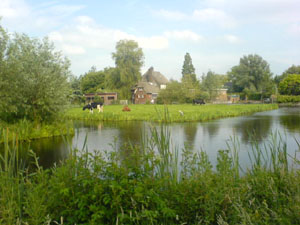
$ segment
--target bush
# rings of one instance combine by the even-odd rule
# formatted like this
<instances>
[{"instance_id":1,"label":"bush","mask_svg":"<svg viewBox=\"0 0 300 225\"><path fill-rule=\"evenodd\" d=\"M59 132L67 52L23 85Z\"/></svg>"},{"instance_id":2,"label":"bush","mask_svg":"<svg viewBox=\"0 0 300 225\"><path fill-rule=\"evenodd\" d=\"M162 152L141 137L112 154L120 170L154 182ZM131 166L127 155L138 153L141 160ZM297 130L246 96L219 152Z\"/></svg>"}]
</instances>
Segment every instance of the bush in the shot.
<instances>
[{"instance_id":1,"label":"bush","mask_svg":"<svg viewBox=\"0 0 300 225\"><path fill-rule=\"evenodd\" d=\"M296 96L290 95L278 95L277 98L277 102L280 103L295 103L300 102L300 95Z\"/></svg>"},{"instance_id":2,"label":"bush","mask_svg":"<svg viewBox=\"0 0 300 225\"><path fill-rule=\"evenodd\" d=\"M279 83L279 90L280 94L287 95L300 95L300 75L294 74L290 74Z\"/></svg>"}]
</instances>

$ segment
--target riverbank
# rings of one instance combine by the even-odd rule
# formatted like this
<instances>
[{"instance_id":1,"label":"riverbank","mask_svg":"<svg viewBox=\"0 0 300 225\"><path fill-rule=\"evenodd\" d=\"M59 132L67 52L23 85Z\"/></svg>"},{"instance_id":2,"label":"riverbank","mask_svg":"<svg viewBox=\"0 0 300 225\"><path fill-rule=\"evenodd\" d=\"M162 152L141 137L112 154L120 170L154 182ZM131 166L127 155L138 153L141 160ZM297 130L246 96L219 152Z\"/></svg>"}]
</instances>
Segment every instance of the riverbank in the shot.
<instances>
[{"instance_id":1,"label":"riverbank","mask_svg":"<svg viewBox=\"0 0 300 225\"><path fill-rule=\"evenodd\" d=\"M65 135L69 134L70 135L74 134L74 130L73 125L71 121L57 121L50 123L37 123L26 120L21 120L13 124L9 124L4 122L0 122L0 133L5 133L5 140L11 141L15 139L22 141L26 141L34 139L45 138L56 136ZM4 135L1 134L0 143L4 142Z\"/></svg>"},{"instance_id":2,"label":"riverbank","mask_svg":"<svg viewBox=\"0 0 300 225\"><path fill-rule=\"evenodd\" d=\"M73 108L69 109L65 112L65 116L67 119L78 120L112 121L143 121L166 122L187 122L206 121L221 118L238 116L250 114L256 112L271 110L279 108L277 104L267 104L223 105L197 105L185 104L181 105L129 105L130 112L122 112L123 106L121 105L112 105L104 106L104 113L99 113L95 109L93 114L86 110L84 111L80 108Z\"/></svg>"},{"instance_id":3,"label":"riverbank","mask_svg":"<svg viewBox=\"0 0 300 225\"><path fill-rule=\"evenodd\" d=\"M36 163L36 170L31 173L18 162L18 144L10 145L5 143L5 153L0 160L0 213L1 217L0 224L62 224L66 225L81 224L256 224L300 224L300 185L299 161L296 157L290 160L286 150L287 146L281 142L279 136L274 135L268 144L262 150L253 142L253 151L248 153L252 166L240 175L239 155L238 150L229 146L218 153L216 166L214 170L206 152L195 153L187 146L179 157L177 149L171 149L168 133L162 126L161 129L153 130L152 134L141 146L126 145L112 152L97 151L93 153L78 153L75 149L71 151L68 159L58 166L45 170Z\"/></svg>"}]
</instances>

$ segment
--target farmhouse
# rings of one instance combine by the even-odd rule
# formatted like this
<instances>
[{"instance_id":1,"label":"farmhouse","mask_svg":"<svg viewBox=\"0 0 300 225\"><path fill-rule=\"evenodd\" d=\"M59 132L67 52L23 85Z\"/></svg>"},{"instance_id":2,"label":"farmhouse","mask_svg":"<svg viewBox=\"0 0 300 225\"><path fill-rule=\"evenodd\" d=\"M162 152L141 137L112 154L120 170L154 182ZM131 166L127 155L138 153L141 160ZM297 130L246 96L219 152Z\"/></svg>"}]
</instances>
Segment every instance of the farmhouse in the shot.
<instances>
[{"instance_id":1,"label":"farmhouse","mask_svg":"<svg viewBox=\"0 0 300 225\"><path fill-rule=\"evenodd\" d=\"M84 95L86 99L86 102L94 102L95 95L96 96L98 96L102 98L103 102L105 105L109 105L113 103L112 102L117 100L117 93L113 92L111 93L92 93L86 94Z\"/></svg>"},{"instance_id":2,"label":"farmhouse","mask_svg":"<svg viewBox=\"0 0 300 225\"><path fill-rule=\"evenodd\" d=\"M161 74L160 72L154 71L154 67L150 67L147 72L143 75L141 81L136 84L132 89L132 102L135 104L144 104L148 102L150 103L154 103L155 102L159 92L161 89L165 89L168 82L168 79Z\"/></svg>"}]
</instances>

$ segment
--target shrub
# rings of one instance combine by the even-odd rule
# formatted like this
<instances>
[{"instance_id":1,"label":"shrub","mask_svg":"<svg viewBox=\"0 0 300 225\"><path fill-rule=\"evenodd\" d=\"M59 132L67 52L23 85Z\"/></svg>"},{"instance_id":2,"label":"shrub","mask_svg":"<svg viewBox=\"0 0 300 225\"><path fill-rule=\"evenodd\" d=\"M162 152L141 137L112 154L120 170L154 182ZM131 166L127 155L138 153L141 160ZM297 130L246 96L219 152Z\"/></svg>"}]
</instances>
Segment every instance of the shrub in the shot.
<instances>
[{"instance_id":1,"label":"shrub","mask_svg":"<svg viewBox=\"0 0 300 225\"><path fill-rule=\"evenodd\" d=\"M296 96L290 95L278 95L277 98L277 102L280 103L295 103L300 102L300 95Z\"/></svg>"},{"instance_id":2,"label":"shrub","mask_svg":"<svg viewBox=\"0 0 300 225\"><path fill-rule=\"evenodd\" d=\"M287 95L300 95L300 75L294 74L290 74L279 83L279 90L280 94Z\"/></svg>"}]
</instances>

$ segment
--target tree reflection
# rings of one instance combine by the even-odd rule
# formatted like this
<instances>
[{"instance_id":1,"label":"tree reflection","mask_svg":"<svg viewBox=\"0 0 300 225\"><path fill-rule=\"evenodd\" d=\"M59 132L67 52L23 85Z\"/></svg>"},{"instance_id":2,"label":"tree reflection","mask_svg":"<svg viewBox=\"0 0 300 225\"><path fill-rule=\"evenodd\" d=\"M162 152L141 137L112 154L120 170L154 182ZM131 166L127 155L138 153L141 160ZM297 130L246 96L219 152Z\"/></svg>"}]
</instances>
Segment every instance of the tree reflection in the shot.
<instances>
[{"instance_id":1,"label":"tree reflection","mask_svg":"<svg viewBox=\"0 0 300 225\"><path fill-rule=\"evenodd\" d=\"M220 121L218 120L219 121L215 121L207 122L203 124L203 128L205 133L209 133L208 134L210 138L216 136L218 133L220 126Z\"/></svg>"},{"instance_id":2,"label":"tree reflection","mask_svg":"<svg viewBox=\"0 0 300 225\"><path fill-rule=\"evenodd\" d=\"M298 115L283 115L285 116L280 116L279 120L281 125L287 129L288 131L295 132L300 132L300 116Z\"/></svg>"},{"instance_id":3,"label":"tree reflection","mask_svg":"<svg viewBox=\"0 0 300 225\"><path fill-rule=\"evenodd\" d=\"M192 123L188 123L183 125L183 129L185 137L186 142L191 145L193 145L195 141L196 136L198 127L198 123L194 123L196 122Z\"/></svg>"},{"instance_id":4,"label":"tree reflection","mask_svg":"<svg viewBox=\"0 0 300 225\"><path fill-rule=\"evenodd\" d=\"M241 139L243 143L247 143L253 139L259 142L263 141L269 134L271 128L272 122L272 117L268 116L264 116L251 119L253 118L248 119L244 119L240 120L240 122L234 125L234 128L236 132L240 135L241 135Z\"/></svg>"}]
</instances>

